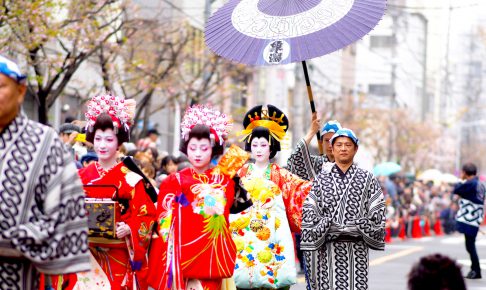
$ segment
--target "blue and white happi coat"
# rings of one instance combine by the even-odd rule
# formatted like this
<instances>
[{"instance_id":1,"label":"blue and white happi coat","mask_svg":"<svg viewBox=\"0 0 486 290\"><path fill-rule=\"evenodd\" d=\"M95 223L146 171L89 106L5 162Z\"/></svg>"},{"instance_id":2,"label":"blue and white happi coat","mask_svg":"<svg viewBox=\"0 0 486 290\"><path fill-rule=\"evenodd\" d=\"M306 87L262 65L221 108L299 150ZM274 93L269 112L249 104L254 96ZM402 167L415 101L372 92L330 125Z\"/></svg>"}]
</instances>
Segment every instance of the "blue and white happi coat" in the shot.
<instances>
[{"instance_id":1,"label":"blue and white happi coat","mask_svg":"<svg viewBox=\"0 0 486 290\"><path fill-rule=\"evenodd\" d=\"M305 180L313 180L320 173L323 168L330 161L326 155L320 156L311 155L309 152L308 147L304 139L303 138L299 140L295 149L292 153L287 162L287 169L292 173Z\"/></svg>"},{"instance_id":2,"label":"blue and white happi coat","mask_svg":"<svg viewBox=\"0 0 486 290\"><path fill-rule=\"evenodd\" d=\"M480 182L478 177L475 177L470 180L456 185L453 192L461 197L459 204L459 209L456 216L457 228L459 232L470 235L476 235L483 220L484 216L484 202L486 189L484 185Z\"/></svg>"},{"instance_id":3,"label":"blue and white happi coat","mask_svg":"<svg viewBox=\"0 0 486 290\"><path fill-rule=\"evenodd\" d=\"M370 172L353 165L344 173L335 165L328 169L323 169L314 181L312 189L304 203L302 222L301 249L303 250L306 269L307 290L351 290L356 289L363 290L368 289L369 248L377 250L384 250L385 222L385 204L383 194L379 184L374 176Z\"/></svg>"},{"instance_id":4,"label":"blue and white happi coat","mask_svg":"<svg viewBox=\"0 0 486 290\"><path fill-rule=\"evenodd\" d=\"M84 194L75 164L71 156L53 129L30 120L24 115L20 114L6 127L0 133L0 289L38 289L39 273L54 274L71 273L90 270L89 252L87 239L88 233L86 212L84 208Z\"/></svg>"}]
</instances>

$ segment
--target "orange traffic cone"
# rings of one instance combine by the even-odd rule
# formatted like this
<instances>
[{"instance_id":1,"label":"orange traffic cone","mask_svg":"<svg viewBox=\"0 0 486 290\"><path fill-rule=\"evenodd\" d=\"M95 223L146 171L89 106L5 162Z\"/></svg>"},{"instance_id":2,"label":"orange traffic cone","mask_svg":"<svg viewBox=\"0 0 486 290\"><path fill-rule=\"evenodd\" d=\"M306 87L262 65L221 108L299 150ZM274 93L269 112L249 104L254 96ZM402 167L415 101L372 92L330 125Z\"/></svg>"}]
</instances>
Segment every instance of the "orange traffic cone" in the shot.
<instances>
[{"instance_id":1,"label":"orange traffic cone","mask_svg":"<svg viewBox=\"0 0 486 290\"><path fill-rule=\"evenodd\" d=\"M435 223L434 224L434 231L436 236L441 236L443 235L441 223L439 218L437 218Z\"/></svg>"},{"instance_id":2,"label":"orange traffic cone","mask_svg":"<svg viewBox=\"0 0 486 290\"><path fill-rule=\"evenodd\" d=\"M404 239L406 238L405 223L404 224L403 219L400 219L400 224L399 226L400 228L398 236L400 239Z\"/></svg>"},{"instance_id":3,"label":"orange traffic cone","mask_svg":"<svg viewBox=\"0 0 486 290\"><path fill-rule=\"evenodd\" d=\"M386 227L385 230L386 231L385 234L385 243L390 243L391 241L391 231L390 227Z\"/></svg>"},{"instance_id":4,"label":"orange traffic cone","mask_svg":"<svg viewBox=\"0 0 486 290\"><path fill-rule=\"evenodd\" d=\"M424 228L424 232L425 236L431 236L430 229L430 225L429 218L427 217L423 218L425 219Z\"/></svg>"},{"instance_id":5,"label":"orange traffic cone","mask_svg":"<svg viewBox=\"0 0 486 290\"><path fill-rule=\"evenodd\" d=\"M416 216L414 217L413 218L412 229L412 233L411 234L412 238L421 238L422 236L422 231L420 225L420 218Z\"/></svg>"}]
</instances>

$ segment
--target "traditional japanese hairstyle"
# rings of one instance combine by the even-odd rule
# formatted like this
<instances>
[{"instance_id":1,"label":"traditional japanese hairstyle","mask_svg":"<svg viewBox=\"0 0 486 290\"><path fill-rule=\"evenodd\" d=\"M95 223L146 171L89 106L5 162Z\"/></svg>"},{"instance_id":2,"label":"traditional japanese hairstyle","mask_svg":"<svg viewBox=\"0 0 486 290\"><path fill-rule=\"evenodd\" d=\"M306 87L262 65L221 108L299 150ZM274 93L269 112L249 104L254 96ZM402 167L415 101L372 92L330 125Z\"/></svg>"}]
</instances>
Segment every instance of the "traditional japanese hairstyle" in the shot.
<instances>
[{"instance_id":1,"label":"traditional japanese hairstyle","mask_svg":"<svg viewBox=\"0 0 486 290\"><path fill-rule=\"evenodd\" d=\"M93 143L95 131L101 128L101 130L112 129L117 136L118 142L119 145L129 141L130 127L133 123L133 119L135 111L136 104L135 100L131 99L125 100L125 98L117 96L111 93L106 93L106 94L94 96L88 103L85 115L87 123L85 128L87 133L86 140Z\"/></svg>"},{"instance_id":2,"label":"traditional japanese hairstyle","mask_svg":"<svg viewBox=\"0 0 486 290\"><path fill-rule=\"evenodd\" d=\"M187 146L191 138L203 139L206 138L210 140L213 148L212 157L223 154L224 144L233 125L231 118L209 106L205 105L195 105L188 108L185 113L181 125L181 139L180 151L185 154L187 154Z\"/></svg>"},{"instance_id":3,"label":"traditional japanese hairstyle","mask_svg":"<svg viewBox=\"0 0 486 290\"><path fill-rule=\"evenodd\" d=\"M289 124L288 119L284 113L281 110L274 106L269 104L266 109L261 105L254 107L246 113L243 122L244 129L238 134L244 137L239 141L245 141L245 150L249 152L251 151L251 143L254 138L264 137L269 141L270 147L270 159L272 159L281 148L280 144L286 134Z\"/></svg>"}]
</instances>

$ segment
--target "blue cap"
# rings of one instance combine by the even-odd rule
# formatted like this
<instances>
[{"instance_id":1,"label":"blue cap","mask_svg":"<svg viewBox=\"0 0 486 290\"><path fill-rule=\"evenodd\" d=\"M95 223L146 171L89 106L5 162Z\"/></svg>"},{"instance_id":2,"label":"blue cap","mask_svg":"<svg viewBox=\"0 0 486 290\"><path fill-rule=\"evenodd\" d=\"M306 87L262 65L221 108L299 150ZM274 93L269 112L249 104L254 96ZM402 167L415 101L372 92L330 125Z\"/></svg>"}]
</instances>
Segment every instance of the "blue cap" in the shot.
<instances>
[{"instance_id":1,"label":"blue cap","mask_svg":"<svg viewBox=\"0 0 486 290\"><path fill-rule=\"evenodd\" d=\"M98 161L98 157L96 153L91 151L88 151L86 154L81 157L80 161L81 163L85 162L89 162L95 160L93 161Z\"/></svg>"},{"instance_id":2,"label":"blue cap","mask_svg":"<svg viewBox=\"0 0 486 290\"><path fill-rule=\"evenodd\" d=\"M334 134L330 140L330 143L333 144L334 140L339 137L347 137L351 139L356 145L359 145L359 140L356 136L356 135L351 129L343 128L341 129L340 129Z\"/></svg>"},{"instance_id":3,"label":"blue cap","mask_svg":"<svg viewBox=\"0 0 486 290\"><path fill-rule=\"evenodd\" d=\"M17 64L10 60L0 55L0 73L5 75L11 78L17 82L18 83L24 84L26 79L26 75L22 74Z\"/></svg>"},{"instance_id":4,"label":"blue cap","mask_svg":"<svg viewBox=\"0 0 486 290\"><path fill-rule=\"evenodd\" d=\"M327 133L333 132L334 133L341 129L342 127L339 122L335 120L330 120L332 121L328 121L323 127L321 132L322 134L323 135Z\"/></svg>"}]
</instances>

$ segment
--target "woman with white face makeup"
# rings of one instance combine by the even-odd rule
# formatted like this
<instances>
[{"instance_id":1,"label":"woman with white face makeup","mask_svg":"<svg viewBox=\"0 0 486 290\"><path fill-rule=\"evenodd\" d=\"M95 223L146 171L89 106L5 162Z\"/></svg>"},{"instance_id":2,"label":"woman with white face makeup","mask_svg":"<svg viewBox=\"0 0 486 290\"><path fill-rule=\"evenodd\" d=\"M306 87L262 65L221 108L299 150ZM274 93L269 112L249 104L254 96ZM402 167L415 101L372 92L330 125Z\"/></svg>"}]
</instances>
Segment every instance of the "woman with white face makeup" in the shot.
<instances>
[{"instance_id":1,"label":"woman with white face makeup","mask_svg":"<svg viewBox=\"0 0 486 290\"><path fill-rule=\"evenodd\" d=\"M300 232L302 204L310 189L312 183L300 179L270 161L280 149L280 144L288 128L288 119L282 111L269 104L266 109L261 106L255 107L246 113L243 123L244 129L242 133L246 151L250 151L254 162L243 167L238 174L244 187L248 192L254 205L243 212L230 216L232 234L237 248L237 258L234 277L238 289L288 289L291 285L296 283L295 253L292 232Z\"/></svg>"},{"instance_id":2,"label":"woman with white face makeup","mask_svg":"<svg viewBox=\"0 0 486 290\"><path fill-rule=\"evenodd\" d=\"M252 205L245 192L239 186L239 180L234 176L249 157L246 152L235 146L231 147L221 159L216 167L211 168L211 160L223 153L224 143L231 126L229 119L223 114L207 106L193 106L187 110L181 123L182 137L180 151L187 155L191 166L168 176L161 184L158 198L157 211L158 222L157 226L158 238L154 239L149 258L149 285L155 289L189 289L220 290L224 284L224 278L232 277L235 265L236 247L232 239L228 219L229 213L237 213Z\"/></svg>"},{"instance_id":3,"label":"woman with white face makeup","mask_svg":"<svg viewBox=\"0 0 486 290\"><path fill-rule=\"evenodd\" d=\"M145 186L142 176L130 170L123 162L118 162L118 150L123 142L128 142L131 120L129 110L134 105L129 101L110 94L93 97L88 104L87 116L87 141L91 142L99 160L78 171L85 188L90 222L89 246L91 253L104 274L94 270L77 279L79 284L87 280L104 282L105 288L98 285L97 289L148 289L146 280L147 264L146 254L155 221L155 208L154 203L145 191ZM95 209L103 208L103 204L110 204L115 209L113 213L116 224L103 224L100 220L107 216L105 211L102 217ZM93 221L97 224L93 230ZM116 192L113 187L117 188Z\"/></svg>"}]
</instances>

